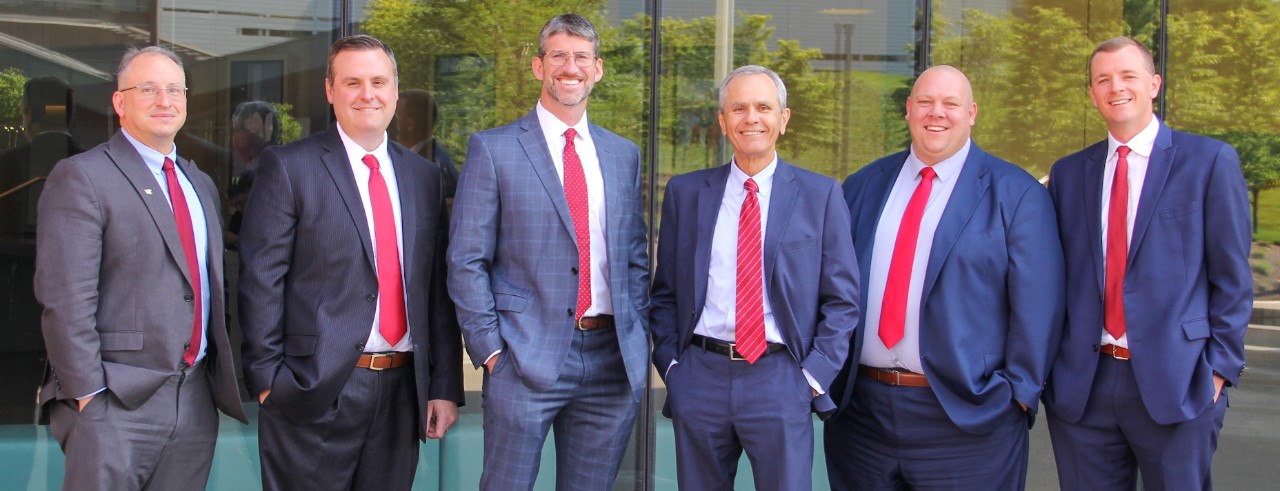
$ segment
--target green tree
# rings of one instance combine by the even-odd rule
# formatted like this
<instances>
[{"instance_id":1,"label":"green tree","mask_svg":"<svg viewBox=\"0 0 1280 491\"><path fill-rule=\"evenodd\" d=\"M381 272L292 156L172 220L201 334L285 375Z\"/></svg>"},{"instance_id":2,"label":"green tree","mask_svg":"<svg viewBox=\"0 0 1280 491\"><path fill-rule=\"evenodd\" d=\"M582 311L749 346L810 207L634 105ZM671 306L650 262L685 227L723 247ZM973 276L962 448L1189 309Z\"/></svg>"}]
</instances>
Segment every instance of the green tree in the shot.
<instances>
[{"instance_id":1,"label":"green tree","mask_svg":"<svg viewBox=\"0 0 1280 491\"><path fill-rule=\"evenodd\" d=\"M24 85L28 79L19 68L7 68L0 71L0 124L17 124L21 119L21 99Z\"/></svg>"},{"instance_id":2,"label":"green tree","mask_svg":"<svg viewBox=\"0 0 1280 491\"><path fill-rule=\"evenodd\" d=\"M1258 203L1261 191L1273 188L1280 184L1280 135L1272 133L1237 132L1209 135L1231 144L1238 151L1242 168L1251 197L1253 232L1258 233Z\"/></svg>"}]
</instances>

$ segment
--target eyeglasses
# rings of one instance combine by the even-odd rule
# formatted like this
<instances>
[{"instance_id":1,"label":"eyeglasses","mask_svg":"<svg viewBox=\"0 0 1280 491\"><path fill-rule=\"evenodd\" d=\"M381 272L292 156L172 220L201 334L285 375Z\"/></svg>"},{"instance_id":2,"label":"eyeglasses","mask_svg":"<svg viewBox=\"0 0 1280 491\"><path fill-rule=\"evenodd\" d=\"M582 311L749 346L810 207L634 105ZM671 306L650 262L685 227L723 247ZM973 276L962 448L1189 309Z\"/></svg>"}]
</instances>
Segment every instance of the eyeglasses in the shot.
<instances>
[{"instance_id":1,"label":"eyeglasses","mask_svg":"<svg viewBox=\"0 0 1280 491\"><path fill-rule=\"evenodd\" d=\"M118 92L125 92L136 89L143 96L149 98L156 98L162 91L171 99L180 100L185 98L189 88L174 84L162 87L154 83L148 82L136 86L118 90Z\"/></svg>"},{"instance_id":2,"label":"eyeglasses","mask_svg":"<svg viewBox=\"0 0 1280 491\"><path fill-rule=\"evenodd\" d=\"M583 68L590 67L598 57L584 52L573 53L571 54L566 52L556 51L544 55L550 64L557 67L565 65L571 57L576 66Z\"/></svg>"}]
</instances>

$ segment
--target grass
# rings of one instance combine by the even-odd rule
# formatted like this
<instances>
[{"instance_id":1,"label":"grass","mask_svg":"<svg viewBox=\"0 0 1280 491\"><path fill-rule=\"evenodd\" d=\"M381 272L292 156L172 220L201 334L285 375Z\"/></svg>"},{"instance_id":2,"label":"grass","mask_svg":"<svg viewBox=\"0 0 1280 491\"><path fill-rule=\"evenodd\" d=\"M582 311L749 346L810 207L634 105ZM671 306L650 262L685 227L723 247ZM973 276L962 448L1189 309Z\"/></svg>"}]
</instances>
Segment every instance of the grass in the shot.
<instances>
[{"instance_id":1,"label":"grass","mask_svg":"<svg viewBox=\"0 0 1280 491\"><path fill-rule=\"evenodd\" d=\"M1258 212L1258 231L1253 238L1257 241L1280 244L1280 189L1273 189L1261 192L1259 200L1260 204Z\"/></svg>"}]
</instances>

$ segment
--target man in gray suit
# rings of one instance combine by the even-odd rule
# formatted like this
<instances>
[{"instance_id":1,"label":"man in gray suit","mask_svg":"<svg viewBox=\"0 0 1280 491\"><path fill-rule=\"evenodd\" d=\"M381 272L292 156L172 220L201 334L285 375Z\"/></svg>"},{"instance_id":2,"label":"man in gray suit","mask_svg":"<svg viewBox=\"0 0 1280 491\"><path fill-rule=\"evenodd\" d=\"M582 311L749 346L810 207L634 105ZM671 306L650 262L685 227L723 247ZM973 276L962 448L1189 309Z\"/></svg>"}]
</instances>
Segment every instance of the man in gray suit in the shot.
<instances>
[{"instance_id":1,"label":"man in gray suit","mask_svg":"<svg viewBox=\"0 0 1280 491\"><path fill-rule=\"evenodd\" d=\"M218 193L211 179L189 161L178 157L173 138L185 121L187 88L180 58L161 47L128 50L121 63L113 102L122 130L104 144L55 165L38 204L35 292L44 309L42 323L50 367L39 398L50 419L51 431L66 455L63 489L203 489L210 471L219 418L215 407L242 422L246 421L238 393L224 318L221 232Z\"/></svg>"},{"instance_id":2,"label":"man in gray suit","mask_svg":"<svg viewBox=\"0 0 1280 491\"><path fill-rule=\"evenodd\" d=\"M481 489L503 490L532 489L549 426L555 429L558 489L611 489L627 445L647 371L648 266L638 150L635 144L587 121L586 106L592 87L604 74L595 27L579 15L567 14L553 18L542 29L532 71L543 87L536 109L513 123L472 135L456 194L449 255L449 285L472 362L487 369L484 385L485 458Z\"/></svg>"},{"instance_id":3,"label":"man in gray suit","mask_svg":"<svg viewBox=\"0 0 1280 491\"><path fill-rule=\"evenodd\" d=\"M261 155L241 231L240 307L244 334L243 359L246 384L260 402L259 444L264 489L410 489L418 461L419 440L442 438L454 421L463 399L460 338L454 312L445 288L444 254L447 242L444 187L438 167L386 138L398 97L395 59L390 49L377 38L358 34L337 40L330 49L325 89L338 123L327 130L284 146L269 148Z\"/></svg>"}]
</instances>

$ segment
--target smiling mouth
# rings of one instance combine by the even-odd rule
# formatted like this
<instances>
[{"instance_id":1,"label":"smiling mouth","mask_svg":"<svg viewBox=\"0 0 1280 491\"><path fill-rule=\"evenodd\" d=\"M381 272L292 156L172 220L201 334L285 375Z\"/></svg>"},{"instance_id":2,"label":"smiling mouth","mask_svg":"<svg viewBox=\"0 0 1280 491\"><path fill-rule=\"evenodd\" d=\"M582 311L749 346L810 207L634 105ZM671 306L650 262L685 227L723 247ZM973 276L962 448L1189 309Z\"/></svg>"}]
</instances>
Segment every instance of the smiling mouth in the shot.
<instances>
[{"instance_id":1,"label":"smiling mouth","mask_svg":"<svg viewBox=\"0 0 1280 491\"><path fill-rule=\"evenodd\" d=\"M558 79L559 83L563 85L570 86L577 86L582 84L582 79Z\"/></svg>"},{"instance_id":2,"label":"smiling mouth","mask_svg":"<svg viewBox=\"0 0 1280 491\"><path fill-rule=\"evenodd\" d=\"M372 107L368 108L355 108L356 111L361 112L372 112L379 111L383 108L377 107Z\"/></svg>"},{"instance_id":3,"label":"smiling mouth","mask_svg":"<svg viewBox=\"0 0 1280 491\"><path fill-rule=\"evenodd\" d=\"M938 132L945 131L947 128L940 126L932 125L928 125L924 127L927 131L934 132Z\"/></svg>"},{"instance_id":4,"label":"smiling mouth","mask_svg":"<svg viewBox=\"0 0 1280 491\"><path fill-rule=\"evenodd\" d=\"M765 133L764 131L744 131L739 133L743 134L745 136L756 136L761 135Z\"/></svg>"},{"instance_id":5,"label":"smiling mouth","mask_svg":"<svg viewBox=\"0 0 1280 491\"><path fill-rule=\"evenodd\" d=\"M1132 98L1127 98L1125 99L1124 99L1113 101L1109 103L1110 105L1115 106L1126 104L1132 101Z\"/></svg>"}]
</instances>

